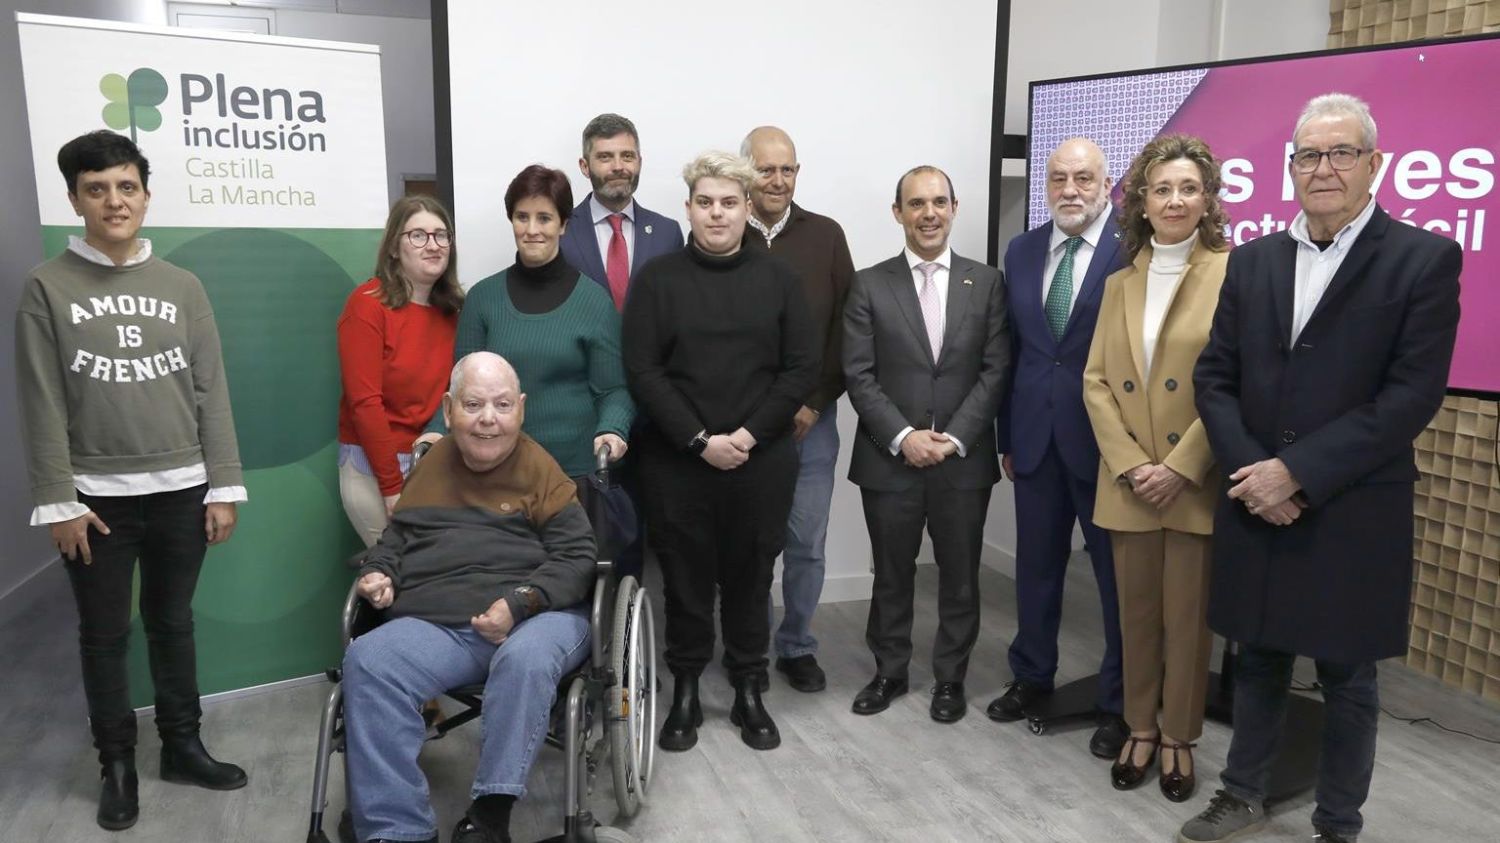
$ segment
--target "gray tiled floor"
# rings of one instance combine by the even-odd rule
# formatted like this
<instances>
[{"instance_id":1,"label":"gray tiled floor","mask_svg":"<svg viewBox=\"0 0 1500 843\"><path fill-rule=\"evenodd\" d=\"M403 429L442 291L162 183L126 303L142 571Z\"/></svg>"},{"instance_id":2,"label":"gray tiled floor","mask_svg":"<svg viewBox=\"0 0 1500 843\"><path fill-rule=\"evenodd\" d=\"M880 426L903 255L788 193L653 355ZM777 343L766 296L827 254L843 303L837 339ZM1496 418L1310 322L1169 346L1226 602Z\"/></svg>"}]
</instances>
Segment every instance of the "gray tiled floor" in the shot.
<instances>
[{"instance_id":1,"label":"gray tiled floor","mask_svg":"<svg viewBox=\"0 0 1500 843\"><path fill-rule=\"evenodd\" d=\"M944 726L927 719L925 694L914 691L881 715L864 719L849 713L849 700L873 670L862 640L866 603L822 606L816 624L831 685L824 694L800 695L776 679L766 700L784 735L780 750L756 753L741 745L726 716L732 694L719 673L705 677L706 722L698 748L680 755L660 755L648 807L626 826L640 841L1077 841L1170 841L1181 822L1205 801L1173 806L1150 785L1122 795L1107 785L1107 764L1087 755L1087 729L1031 736L1021 724L997 725L983 718L982 708L1008 678L1003 649L1014 629L1012 581L986 570L983 580L986 619L969 678L972 711L961 723ZM308 685L225 701L207 707L205 731L213 751L248 768L252 783L243 790L222 795L165 784L156 778L155 739L149 724L141 724L142 821L127 833L105 833L92 823L98 772L87 744L75 646L73 609L63 574L54 568L26 592L29 605L0 628L0 841L115 841L298 841L304 839L318 712L326 686ZM1495 780L1500 776L1500 747L1382 717L1382 737L1364 841L1470 843L1496 840ZM1395 713L1432 716L1452 726L1500 736L1500 711L1394 664L1382 665L1384 704ZM478 733L466 728L423 751L445 837L465 804ZM1075 564L1062 646L1063 678L1085 674L1100 645L1096 603L1084 564ZM562 758L549 750L532 773L531 793L516 809L514 829L518 842L557 833ZM914 686L930 682L924 655L931 641L935 572L925 567L919 574ZM1310 835L1308 798L1274 810L1272 826L1255 841L1305 841ZM1210 793L1227 748L1228 729L1210 723L1197 753L1204 794ZM606 772L590 804L604 820L614 817L613 801ZM342 806L336 780L331 816Z\"/></svg>"}]
</instances>

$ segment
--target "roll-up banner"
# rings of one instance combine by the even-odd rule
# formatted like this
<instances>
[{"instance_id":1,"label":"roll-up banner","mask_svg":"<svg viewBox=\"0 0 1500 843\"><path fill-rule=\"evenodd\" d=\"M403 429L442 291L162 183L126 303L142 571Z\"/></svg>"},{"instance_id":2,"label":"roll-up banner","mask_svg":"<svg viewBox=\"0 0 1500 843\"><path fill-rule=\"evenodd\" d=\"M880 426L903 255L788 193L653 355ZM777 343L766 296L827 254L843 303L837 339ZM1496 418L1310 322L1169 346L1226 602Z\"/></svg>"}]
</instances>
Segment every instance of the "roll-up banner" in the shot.
<instances>
[{"instance_id":1,"label":"roll-up banner","mask_svg":"<svg viewBox=\"0 0 1500 843\"><path fill-rule=\"evenodd\" d=\"M203 282L217 318L249 498L231 541L209 549L194 602L201 690L205 695L315 674L339 659L338 614L351 574L342 562L359 547L340 505L336 468L339 377L334 325L350 289L370 275L388 204L378 47L20 14L17 19L45 253L49 258L66 249L69 235L84 233L55 162L59 147L77 135L103 127L133 137L149 160L151 199L141 236L151 239L154 255L195 273ZM145 706L153 699L138 617L130 652L132 703ZM123 356L129 350L97 350L96 355Z\"/></svg>"}]
</instances>

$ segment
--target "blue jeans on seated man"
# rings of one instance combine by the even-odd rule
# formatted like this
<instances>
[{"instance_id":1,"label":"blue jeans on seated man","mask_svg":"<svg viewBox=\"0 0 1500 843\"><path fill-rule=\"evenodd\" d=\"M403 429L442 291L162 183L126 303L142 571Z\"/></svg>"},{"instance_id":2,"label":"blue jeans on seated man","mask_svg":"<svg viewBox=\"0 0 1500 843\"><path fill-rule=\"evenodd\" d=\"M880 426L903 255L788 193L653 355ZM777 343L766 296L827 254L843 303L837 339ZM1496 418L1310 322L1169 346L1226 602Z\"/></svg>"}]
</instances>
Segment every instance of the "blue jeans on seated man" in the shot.
<instances>
[{"instance_id":1,"label":"blue jeans on seated man","mask_svg":"<svg viewBox=\"0 0 1500 843\"><path fill-rule=\"evenodd\" d=\"M837 403L829 405L798 446L800 463L782 558L783 620L778 628L774 622L774 607L771 611L775 654L786 659L817 653L818 642L811 632L812 618L820 599L825 577L825 546L834 481L834 471L840 445L837 424Z\"/></svg>"},{"instance_id":2,"label":"blue jeans on seated man","mask_svg":"<svg viewBox=\"0 0 1500 843\"><path fill-rule=\"evenodd\" d=\"M588 654L589 624L585 605L566 610L545 612L519 623L500 646L489 643L469 626L448 627L413 618L397 618L354 640L346 652L343 665L344 702L350 806L358 841L383 838L399 841L423 841L437 834L437 818L429 802L427 782L416 761L426 735L421 710L423 702L457 686L485 684L480 755L471 790L472 798L492 794L524 795L528 773L547 732L550 711L561 677L581 664Z\"/></svg>"},{"instance_id":3,"label":"blue jeans on seated man","mask_svg":"<svg viewBox=\"0 0 1500 843\"><path fill-rule=\"evenodd\" d=\"M1312 821L1315 828L1353 838L1361 832L1362 820L1360 809L1367 797L1373 772L1379 712L1377 672L1374 662L1347 664L1316 660L1316 669L1324 700L1325 717ZM1236 659L1233 707L1233 734L1222 781L1227 792L1257 807L1265 801L1269 770L1280 749L1295 655L1242 644Z\"/></svg>"}]
</instances>

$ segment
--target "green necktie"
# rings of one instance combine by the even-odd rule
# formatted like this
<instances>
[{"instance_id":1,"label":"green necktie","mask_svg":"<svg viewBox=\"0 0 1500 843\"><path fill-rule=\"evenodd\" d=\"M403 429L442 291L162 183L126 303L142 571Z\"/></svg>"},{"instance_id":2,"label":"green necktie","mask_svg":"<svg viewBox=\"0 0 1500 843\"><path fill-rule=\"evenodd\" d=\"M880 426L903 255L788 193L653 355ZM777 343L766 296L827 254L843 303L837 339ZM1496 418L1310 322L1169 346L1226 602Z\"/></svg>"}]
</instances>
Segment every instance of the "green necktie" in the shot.
<instances>
[{"instance_id":1,"label":"green necktie","mask_svg":"<svg viewBox=\"0 0 1500 843\"><path fill-rule=\"evenodd\" d=\"M1067 325L1071 309L1073 289L1073 265L1075 253L1083 243L1082 236L1071 236L1065 242L1065 252L1055 271L1044 306L1045 313L1049 327L1055 339L1061 340Z\"/></svg>"}]
</instances>

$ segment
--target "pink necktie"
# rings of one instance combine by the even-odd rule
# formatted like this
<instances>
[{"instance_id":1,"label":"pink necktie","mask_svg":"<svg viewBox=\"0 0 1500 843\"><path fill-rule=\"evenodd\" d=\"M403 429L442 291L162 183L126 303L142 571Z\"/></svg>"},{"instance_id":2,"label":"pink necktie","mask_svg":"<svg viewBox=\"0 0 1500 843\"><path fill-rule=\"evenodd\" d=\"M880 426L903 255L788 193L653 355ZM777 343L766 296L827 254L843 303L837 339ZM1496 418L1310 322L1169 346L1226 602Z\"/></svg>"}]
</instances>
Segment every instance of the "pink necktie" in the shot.
<instances>
[{"instance_id":1,"label":"pink necktie","mask_svg":"<svg viewBox=\"0 0 1500 843\"><path fill-rule=\"evenodd\" d=\"M938 294L933 276L939 268L938 264L931 262L921 262L915 267L923 274L923 281L918 296L922 311L932 355L933 362L937 361L941 350L944 326L942 313Z\"/></svg>"},{"instance_id":2,"label":"pink necktie","mask_svg":"<svg viewBox=\"0 0 1500 843\"><path fill-rule=\"evenodd\" d=\"M608 218L613 230L608 246L606 273L609 288L617 310L622 312L629 278L629 263L626 243L622 230L623 214L613 212Z\"/></svg>"}]
</instances>

